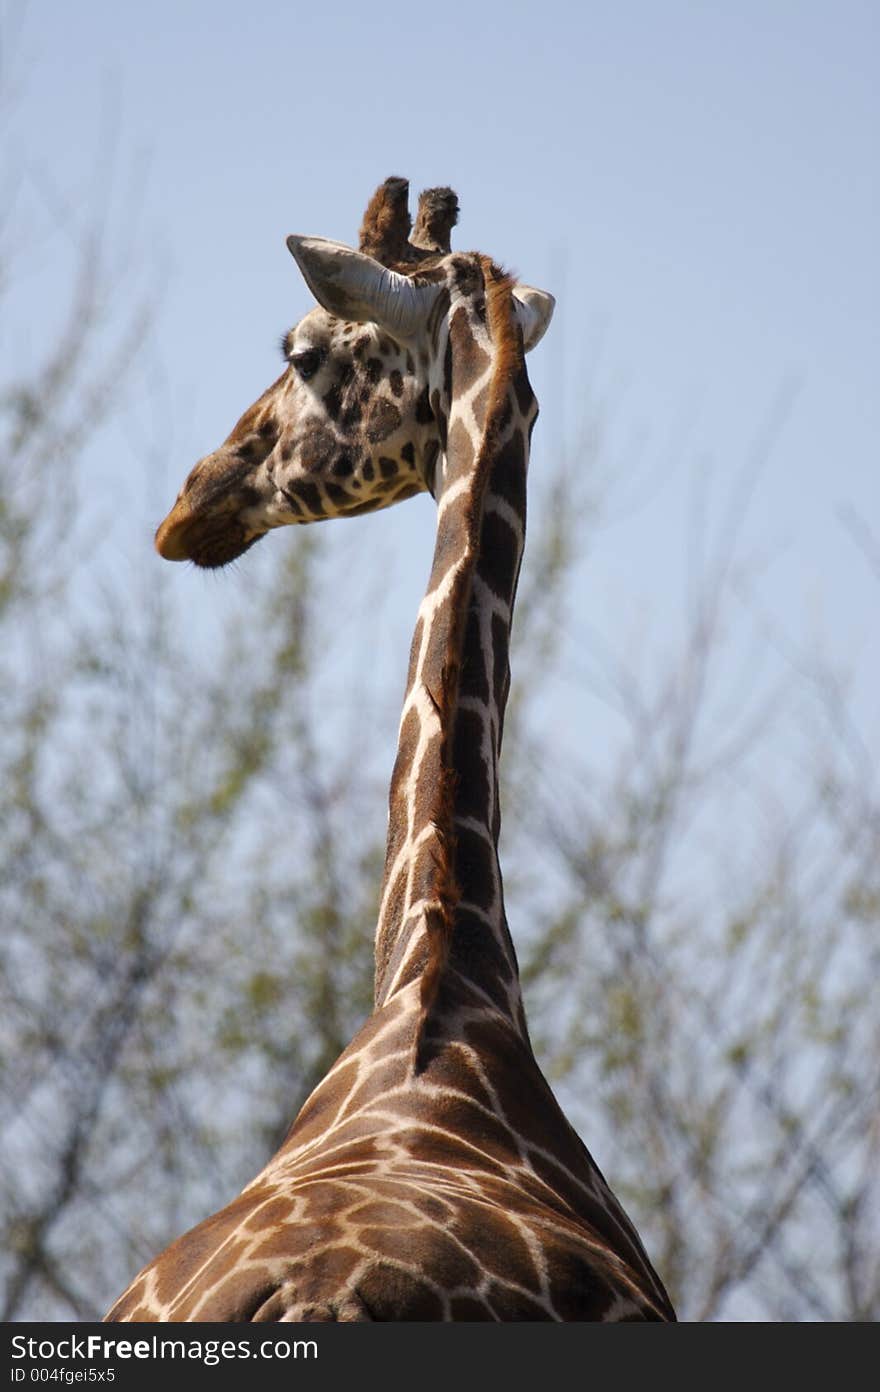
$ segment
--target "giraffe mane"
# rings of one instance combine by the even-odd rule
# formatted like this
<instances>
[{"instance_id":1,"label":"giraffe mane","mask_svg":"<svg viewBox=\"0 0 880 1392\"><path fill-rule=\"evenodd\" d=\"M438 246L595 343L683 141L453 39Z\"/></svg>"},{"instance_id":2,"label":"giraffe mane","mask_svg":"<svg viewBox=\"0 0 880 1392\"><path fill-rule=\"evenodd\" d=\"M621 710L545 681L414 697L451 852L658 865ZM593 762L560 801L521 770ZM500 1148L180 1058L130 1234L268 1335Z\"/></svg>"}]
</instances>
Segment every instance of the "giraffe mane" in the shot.
<instances>
[{"instance_id":1,"label":"giraffe mane","mask_svg":"<svg viewBox=\"0 0 880 1392\"><path fill-rule=\"evenodd\" d=\"M487 257L477 253L485 284L487 323L496 352L482 439L471 476L465 521L470 562L458 578L452 603L456 621L451 627L443 669L442 688L438 695L429 692L444 731L437 808L432 824L435 835L434 863L436 874L434 899L424 914L428 935L428 957L420 981L420 1014L415 1043L415 1072L422 1071L431 1057L427 1035L450 953L459 893L454 867L455 836L454 813L456 779L453 761L453 746L460 673L460 657L475 561L479 548L484 496L507 405L509 387L522 358L522 344L512 305L513 278Z\"/></svg>"}]
</instances>

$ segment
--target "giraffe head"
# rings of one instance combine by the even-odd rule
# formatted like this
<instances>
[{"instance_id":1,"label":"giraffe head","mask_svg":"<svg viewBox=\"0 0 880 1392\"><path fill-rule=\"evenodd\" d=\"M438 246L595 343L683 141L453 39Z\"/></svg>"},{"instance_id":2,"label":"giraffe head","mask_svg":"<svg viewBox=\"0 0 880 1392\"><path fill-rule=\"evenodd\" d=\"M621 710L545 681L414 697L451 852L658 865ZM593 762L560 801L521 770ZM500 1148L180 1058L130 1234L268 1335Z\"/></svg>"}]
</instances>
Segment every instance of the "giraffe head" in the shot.
<instances>
[{"instance_id":1,"label":"giraffe head","mask_svg":"<svg viewBox=\"0 0 880 1392\"><path fill-rule=\"evenodd\" d=\"M156 536L157 551L168 560L189 560L209 569L229 563L275 527L373 511L434 487L437 460L444 446L443 385L444 317L450 305L447 282L454 257L449 251L449 231L457 215L456 197L449 189L429 190L422 197L415 231L410 241L406 180L388 179L370 202L361 232L361 245L373 255L322 238L290 236L288 247L318 304L283 339L284 372L239 419L223 446L196 463ZM527 351L541 338L553 311L552 296L517 285L515 303Z\"/></svg>"}]
</instances>

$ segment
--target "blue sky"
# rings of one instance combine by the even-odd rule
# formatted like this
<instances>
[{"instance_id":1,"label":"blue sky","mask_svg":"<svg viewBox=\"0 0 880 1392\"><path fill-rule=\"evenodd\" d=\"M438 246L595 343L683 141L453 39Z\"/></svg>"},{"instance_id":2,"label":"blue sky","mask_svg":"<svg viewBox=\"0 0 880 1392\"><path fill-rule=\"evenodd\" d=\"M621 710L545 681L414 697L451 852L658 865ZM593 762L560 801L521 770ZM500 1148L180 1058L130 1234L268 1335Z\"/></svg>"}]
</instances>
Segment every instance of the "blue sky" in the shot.
<instances>
[{"instance_id":1,"label":"blue sky","mask_svg":"<svg viewBox=\"0 0 880 1392\"><path fill-rule=\"evenodd\" d=\"M290 230L353 241L369 192L389 173L406 174L414 188L450 182L463 207L456 245L484 250L559 296L555 325L530 364L542 411L532 463L537 493L542 459L580 449L579 422L601 402L608 421L604 465L625 503L595 538L579 579L577 608L613 640L627 615L649 612L658 642L681 620L688 499L702 477L720 506L780 396L792 400L751 508L750 539L772 562L761 575L760 604L785 629L858 665L869 705L878 683L877 584L837 514L842 505L880 526L878 347L878 8L874 3L783 0L731 4L636 0L580 4L448 3L436 8L154 0L151 4L34 2L18 27L11 132L28 152L28 177L18 195L37 228L57 202L86 223L111 165L113 226L133 233L138 282L164 286L154 352L168 415L168 452L155 477L143 478L143 454L107 439L90 462L95 478L110 486L124 474L128 491L103 563L122 568L151 532L195 458L213 448L278 370L277 338L310 304L283 243ZM0 352L27 361L54 312L64 267L50 236L38 236L0 336ZM430 547L431 507L418 500L404 528L398 517L365 520L396 550L401 568L400 671ZM216 603L217 588L183 567L175 583L192 604ZM6 1L6 29L22 7Z\"/></svg>"}]
</instances>

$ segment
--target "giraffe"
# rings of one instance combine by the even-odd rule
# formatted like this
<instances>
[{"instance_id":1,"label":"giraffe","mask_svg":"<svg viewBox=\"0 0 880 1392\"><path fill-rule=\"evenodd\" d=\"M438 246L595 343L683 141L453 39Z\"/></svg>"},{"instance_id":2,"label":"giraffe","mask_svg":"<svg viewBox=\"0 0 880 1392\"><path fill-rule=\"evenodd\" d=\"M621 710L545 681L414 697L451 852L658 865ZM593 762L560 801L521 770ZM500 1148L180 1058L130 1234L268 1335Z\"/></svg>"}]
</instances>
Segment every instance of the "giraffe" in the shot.
<instances>
[{"instance_id":1,"label":"giraffe","mask_svg":"<svg viewBox=\"0 0 880 1392\"><path fill-rule=\"evenodd\" d=\"M241 418L221 448L196 464L155 538L161 556L211 568L230 562L275 527L371 511L428 489L439 508L433 564L416 622L390 792L386 856L376 936L374 1012L303 1106L276 1155L237 1198L169 1246L137 1276L106 1317L108 1321L496 1321L675 1320L675 1312L634 1228L552 1094L531 1049L497 857L500 822L498 766L509 681L509 637L525 532L527 459L537 408L524 363L550 323L552 296L516 282L482 254L450 251L459 205L450 188L424 192L414 228L408 210L408 181L392 177L377 189L364 217L358 250L319 238L291 236L287 244L317 303L284 339L285 371Z\"/></svg>"}]
</instances>

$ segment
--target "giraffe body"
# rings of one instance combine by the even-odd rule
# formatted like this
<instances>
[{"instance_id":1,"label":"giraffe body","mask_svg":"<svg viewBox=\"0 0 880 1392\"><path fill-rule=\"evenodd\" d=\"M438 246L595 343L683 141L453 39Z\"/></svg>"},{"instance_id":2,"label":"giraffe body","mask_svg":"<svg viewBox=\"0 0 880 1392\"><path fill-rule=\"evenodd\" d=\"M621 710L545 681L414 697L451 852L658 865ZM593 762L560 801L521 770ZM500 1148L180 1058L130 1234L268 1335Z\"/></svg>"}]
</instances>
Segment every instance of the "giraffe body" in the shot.
<instances>
[{"instance_id":1,"label":"giraffe body","mask_svg":"<svg viewBox=\"0 0 880 1392\"><path fill-rule=\"evenodd\" d=\"M498 766L509 675L510 626L524 540L528 445L537 410L523 360L550 320L551 297L515 284L484 257L449 253L447 238L458 208L450 189L425 194L411 242L405 180L388 180L372 199L360 236L371 257L313 238L288 242L319 304L286 338L287 371L242 418L220 450L197 465L156 537L163 556L222 565L275 526L376 509L428 488L439 502L434 562L416 623L390 799L385 871L376 939L376 1010L305 1104L278 1153L238 1198L178 1240L145 1268L111 1310L109 1320L570 1320L675 1319L668 1297L628 1219L556 1101L531 1052L496 850L500 828Z\"/></svg>"},{"instance_id":2,"label":"giraffe body","mask_svg":"<svg viewBox=\"0 0 880 1392\"><path fill-rule=\"evenodd\" d=\"M668 1311L661 1287L644 1290L644 1253L598 1170L564 1117L519 1033L480 1000L444 1015L446 1039L420 1074L412 1066L420 1009L415 983L373 1015L302 1109L286 1141L267 1167L232 1204L171 1245L109 1315L114 1320L266 1321L357 1320L562 1320L659 1318Z\"/></svg>"}]
</instances>

